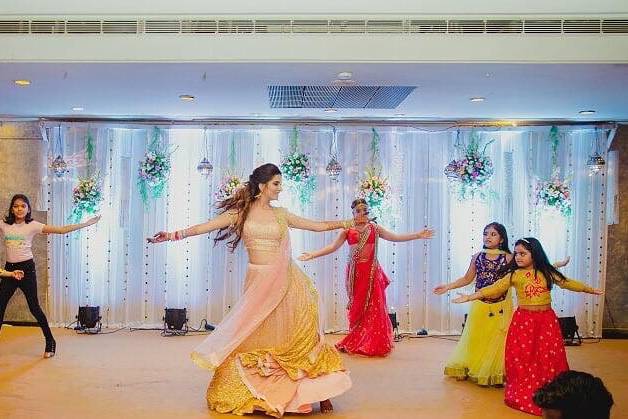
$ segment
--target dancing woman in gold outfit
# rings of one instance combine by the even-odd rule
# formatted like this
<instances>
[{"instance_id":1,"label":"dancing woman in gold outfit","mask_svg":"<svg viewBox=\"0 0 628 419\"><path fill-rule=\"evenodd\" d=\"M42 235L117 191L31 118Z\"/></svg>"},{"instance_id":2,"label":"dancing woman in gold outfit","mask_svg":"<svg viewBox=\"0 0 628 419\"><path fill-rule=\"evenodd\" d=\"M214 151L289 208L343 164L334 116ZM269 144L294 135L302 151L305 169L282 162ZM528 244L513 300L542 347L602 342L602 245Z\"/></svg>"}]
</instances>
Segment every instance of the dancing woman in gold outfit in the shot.
<instances>
[{"instance_id":1,"label":"dancing woman in gold outfit","mask_svg":"<svg viewBox=\"0 0 628 419\"><path fill-rule=\"evenodd\" d=\"M312 412L312 403L320 402L321 412L331 412L333 408L329 399L348 390L352 384L336 348L325 343L319 321L318 294L311 281L292 261L288 228L316 231L325 231L349 227L350 221L317 222L296 216L284 209L270 206L270 201L277 199L282 187L280 170L274 164L265 164L255 169L246 184L234 196L220 203L221 214L208 222L170 233L161 231L148 241L155 243L170 240L176 240L217 230L216 242L229 239L228 246L233 250L243 239L250 258L244 285L244 294L212 334L193 351L192 358L199 366L215 371L207 391L207 400L210 408L222 413L244 414L259 411L279 418L286 412L307 413Z\"/></svg>"}]
</instances>

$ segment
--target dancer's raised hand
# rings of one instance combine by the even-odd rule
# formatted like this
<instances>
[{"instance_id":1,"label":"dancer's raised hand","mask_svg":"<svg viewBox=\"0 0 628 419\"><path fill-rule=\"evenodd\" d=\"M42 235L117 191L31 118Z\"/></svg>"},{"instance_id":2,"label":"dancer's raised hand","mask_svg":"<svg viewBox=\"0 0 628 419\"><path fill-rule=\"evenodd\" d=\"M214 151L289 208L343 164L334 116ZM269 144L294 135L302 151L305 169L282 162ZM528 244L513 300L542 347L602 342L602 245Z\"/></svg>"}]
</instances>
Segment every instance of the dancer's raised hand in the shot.
<instances>
[{"instance_id":1,"label":"dancer's raised hand","mask_svg":"<svg viewBox=\"0 0 628 419\"><path fill-rule=\"evenodd\" d=\"M434 236L435 232L433 229L428 228L423 230L422 230L417 233L417 238L420 239L430 239Z\"/></svg>"},{"instance_id":2,"label":"dancer's raised hand","mask_svg":"<svg viewBox=\"0 0 628 419\"><path fill-rule=\"evenodd\" d=\"M449 291L449 287L448 284L440 284L433 289L433 293L437 295L441 295Z\"/></svg>"},{"instance_id":3,"label":"dancer's raised hand","mask_svg":"<svg viewBox=\"0 0 628 419\"><path fill-rule=\"evenodd\" d=\"M94 224L98 222L101 218L101 215L100 215L93 217L87 220L84 224L85 226L89 226Z\"/></svg>"},{"instance_id":4,"label":"dancer's raised hand","mask_svg":"<svg viewBox=\"0 0 628 419\"><path fill-rule=\"evenodd\" d=\"M300 261L307 261L312 260L315 258L312 252L303 252L297 259Z\"/></svg>"},{"instance_id":5,"label":"dancer's raised hand","mask_svg":"<svg viewBox=\"0 0 628 419\"><path fill-rule=\"evenodd\" d=\"M154 237L148 238L146 239L148 243L153 243L151 244L159 243L170 240L170 234L164 231L160 231L153 236Z\"/></svg>"},{"instance_id":6,"label":"dancer's raised hand","mask_svg":"<svg viewBox=\"0 0 628 419\"><path fill-rule=\"evenodd\" d=\"M570 261L570 256L567 256L564 260L558 261L555 262L554 265L555 268L561 268L567 265Z\"/></svg>"},{"instance_id":7,"label":"dancer's raised hand","mask_svg":"<svg viewBox=\"0 0 628 419\"><path fill-rule=\"evenodd\" d=\"M470 296L466 294L458 293L458 297L457 297L450 301L454 302L452 303L457 303L457 304L466 302L471 301Z\"/></svg>"}]
</instances>

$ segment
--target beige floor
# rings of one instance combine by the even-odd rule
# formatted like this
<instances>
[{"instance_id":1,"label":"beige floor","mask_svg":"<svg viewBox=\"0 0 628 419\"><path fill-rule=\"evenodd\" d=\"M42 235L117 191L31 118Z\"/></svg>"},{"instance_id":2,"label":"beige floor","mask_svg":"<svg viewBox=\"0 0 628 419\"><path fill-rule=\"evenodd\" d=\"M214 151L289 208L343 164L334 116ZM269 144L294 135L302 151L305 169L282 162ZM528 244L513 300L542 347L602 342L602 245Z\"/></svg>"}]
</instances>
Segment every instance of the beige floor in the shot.
<instances>
[{"instance_id":1,"label":"beige floor","mask_svg":"<svg viewBox=\"0 0 628 419\"><path fill-rule=\"evenodd\" d=\"M43 338L38 328L24 327L8 327L4 325L0 337L0 418L228 418L233 416L216 414L208 411L204 398L209 373L198 368L189 360L189 351L204 337L192 336L163 338L155 331L122 331L108 335L78 335L70 330L54 330L58 343L58 356L49 360L39 358L43 349ZM505 407L502 402L503 390L480 388L472 384L444 378L441 372L444 361L455 345L455 341L432 338L400 341L391 357L384 359L345 357L355 385L349 392L335 399L335 419L354 418L532 418ZM603 378L616 399L613 418L628 417L628 341L606 341L567 349L571 368L588 371ZM338 337L328 336L329 341L335 341Z\"/></svg>"}]
</instances>

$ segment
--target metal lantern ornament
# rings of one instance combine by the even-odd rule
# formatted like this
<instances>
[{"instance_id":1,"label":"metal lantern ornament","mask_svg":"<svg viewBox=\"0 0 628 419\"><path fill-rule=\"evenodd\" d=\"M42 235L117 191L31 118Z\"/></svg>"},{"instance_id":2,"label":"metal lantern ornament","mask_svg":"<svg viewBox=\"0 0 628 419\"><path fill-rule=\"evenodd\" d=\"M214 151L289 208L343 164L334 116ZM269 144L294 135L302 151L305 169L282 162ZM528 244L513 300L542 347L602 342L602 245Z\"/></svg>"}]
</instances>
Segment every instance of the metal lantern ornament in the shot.
<instances>
[{"instance_id":1,"label":"metal lantern ornament","mask_svg":"<svg viewBox=\"0 0 628 419\"><path fill-rule=\"evenodd\" d=\"M58 177L63 177L68 170L67 168L67 164L61 155L60 154L51 162L50 167L53 171L57 178Z\"/></svg>"},{"instance_id":2,"label":"metal lantern ornament","mask_svg":"<svg viewBox=\"0 0 628 419\"><path fill-rule=\"evenodd\" d=\"M62 146L61 127L59 124L58 130L58 134L56 139L56 143L57 153L57 157L51 162L49 166L52 170L56 177L60 178L64 176L68 171L68 166L62 155L63 153Z\"/></svg>"},{"instance_id":3,"label":"metal lantern ornament","mask_svg":"<svg viewBox=\"0 0 628 419\"><path fill-rule=\"evenodd\" d=\"M604 158L596 152L594 154L590 156L587 162L587 166L589 170L589 176L594 175L600 172L604 167L606 163Z\"/></svg>"},{"instance_id":4,"label":"metal lantern ornament","mask_svg":"<svg viewBox=\"0 0 628 419\"><path fill-rule=\"evenodd\" d=\"M587 166L589 170L589 176L592 176L600 172L604 167L606 163L605 159L598 153L599 147L599 131L600 130L596 129L595 138L593 146L593 151L589 158L587 162Z\"/></svg>"},{"instance_id":5,"label":"metal lantern ornament","mask_svg":"<svg viewBox=\"0 0 628 419\"><path fill-rule=\"evenodd\" d=\"M197 171L206 178L210 177L213 171L213 165L209 161L206 156L209 155L208 150L207 127L204 130L204 137L205 157L201 160L197 166Z\"/></svg>"},{"instance_id":6,"label":"metal lantern ornament","mask_svg":"<svg viewBox=\"0 0 628 419\"><path fill-rule=\"evenodd\" d=\"M337 138L336 129L334 126L332 141L330 145L330 160L326 167L326 172L329 177L332 181L338 181L339 177L342 172L342 168L341 164L337 161Z\"/></svg>"},{"instance_id":7,"label":"metal lantern ornament","mask_svg":"<svg viewBox=\"0 0 628 419\"><path fill-rule=\"evenodd\" d=\"M197 171L202 175L208 179L211 175L213 171L213 166L208 160L205 156L199 163L197 166Z\"/></svg>"}]
</instances>

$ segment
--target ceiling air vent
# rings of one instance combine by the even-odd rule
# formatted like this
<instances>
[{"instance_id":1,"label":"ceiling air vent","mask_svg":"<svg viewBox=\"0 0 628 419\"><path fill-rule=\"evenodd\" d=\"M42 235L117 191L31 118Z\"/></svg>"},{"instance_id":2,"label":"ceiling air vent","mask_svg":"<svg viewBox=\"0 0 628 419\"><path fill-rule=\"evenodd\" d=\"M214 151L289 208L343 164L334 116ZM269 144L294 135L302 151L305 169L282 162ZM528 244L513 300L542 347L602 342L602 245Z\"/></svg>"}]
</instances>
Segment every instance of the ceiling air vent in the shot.
<instances>
[{"instance_id":1,"label":"ceiling air vent","mask_svg":"<svg viewBox=\"0 0 628 419\"><path fill-rule=\"evenodd\" d=\"M218 33L225 34L243 34L254 33L255 29L255 22L251 20L219 20L218 23Z\"/></svg>"},{"instance_id":2,"label":"ceiling air vent","mask_svg":"<svg viewBox=\"0 0 628 419\"><path fill-rule=\"evenodd\" d=\"M366 33L366 21L362 20L331 20L329 23L330 33Z\"/></svg>"},{"instance_id":3,"label":"ceiling air vent","mask_svg":"<svg viewBox=\"0 0 628 419\"><path fill-rule=\"evenodd\" d=\"M317 109L334 108L357 109L395 109L417 86L281 86L268 86L269 103L271 108L304 108Z\"/></svg>"},{"instance_id":4,"label":"ceiling air vent","mask_svg":"<svg viewBox=\"0 0 628 419\"><path fill-rule=\"evenodd\" d=\"M498 34L521 33L523 30L523 22L520 20L487 20L486 23L486 33L493 34Z\"/></svg>"},{"instance_id":5,"label":"ceiling air vent","mask_svg":"<svg viewBox=\"0 0 628 419\"><path fill-rule=\"evenodd\" d=\"M66 32L69 34L101 34L101 21L97 20L81 21L77 21L73 20L71 21L67 21L66 26Z\"/></svg>"},{"instance_id":6,"label":"ceiling air vent","mask_svg":"<svg viewBox=\"0 0 628 419\"><path fill-rule=\"evenodd\" d=\"M178 20L146 20L145 22L144 29L145 33L154 33L163 34L180 33L181 31L181 22Z\"/></svg>"},{"instance_id":7,"label":"ceiling air vent","mask_svg":"<svg viewBox=\"0 0 628 419\"><path fill-rule=\"evenodd\" d=\"M451 33L469 34L480 33L484 33L485 29L485 22L482 20L449 20L448 23L448 32Z\"/></svg>"},{"instance_id":8,"label":"ceiling air vent","mask_svg":"<svg viewBox=\"0 0 628 419\"><path fill-rule=\"evenodd\" d=\"M0 21L0 34L14 34L29 33L29 20L13 20L11 21Z\"/></svg>"},{"instance_id":9,"label":"ceiling air vent","mask_svg":"<svg viewBox=\"0 0 628 419\"><path fill-rule=\"evenodd\" d=\"M604 20L602 23L602 32L609 34L628 34L628 19L624 20L618 19L612 20Z\"/></svg>"},{"instance_id":10,"label":"ceiling air vent","mask_svg":"<svg viewBox=\"0 0 628 419\"><path fill-rule=\"evenodd\" d=\"M563 23L563 33L577 34L596 33L601 33L601 20L565 20Z\"/></svg>"},{"instance_id":11,"label":"ceiling air vent","mask_svg":"<svg viewBox=\"0 0 628 419\"><path fill-rule=\"evenodd\" d=\"M446 33L447 29L447 20L410 20L408 23L408 28L410 33Z\"/></svg>"},{"instance_id":12,"label":"ceiling air vent","mask_svg":"<svg viewBox=\"0 0 628 419\"><path fill-rule=\"evenodd\" d=\"M61 34L65 33L65 21L58 21L53 20L49 21L31 21L31 33L38 34Z\"/></svg>"},{"instance_id":13,"label":"ceiling air vent","mask_svg":"<svg viewBox=\"0 0 628 419\"><path fill-rule=\"evenodd\" d=\"M216 33L217 31L217 22L214 20L184 20L181 24L181 33L201 34Z\"/></svg>"},{"instance_id":14,"label":"ceiling air vent","mask_svg":"<svg viewBox=\"0 0 628 419\"><path fill-rule=\"evenodd\" d=\"M325 20L294 20L292 23L292 33L329 33L329 21Z\"/></svg>"},{"instance_id":15,"label":"ceiling air vent","mask_svg":"<svg viewBox=\"0 0 628 419\"><path fill-rule=\"evenodd\" d=\"M405 26L403 20L370 20L366 22L366 33L385 33L389 34L394 33L401 33L405 32Z\"/></svg>"},{"instance_id":16,"label":"ceiling air vent","mask_svg":"<svg viewBox=\"0 0 628 419\"><path fill-rule=\"evenodd\" d=\"M530 33L545 34L562 33L562 20L524 20L524 33Z\"/></svg>"},{"instance_id":17,"label":"ceiling air vent","mask_svg":"<svg viewBox=\"0 0 628 419\"><path fill-rule=\"evenodd\" d=\"M291 22L287 20L256 20L255 25L256 33L291 33Z\"/></svg>"},{"instance_id":18,"label":"ceiling air vent","mask_svg":"<svg viewBox=\"0 0 628 419\"><path fill-rule=\"evenodd\" d=\"M103 21L102 31L106 34L134 34L138 32L138 22L134 20L130 20L126 21Z\"/></svg>"}]
</instances>

